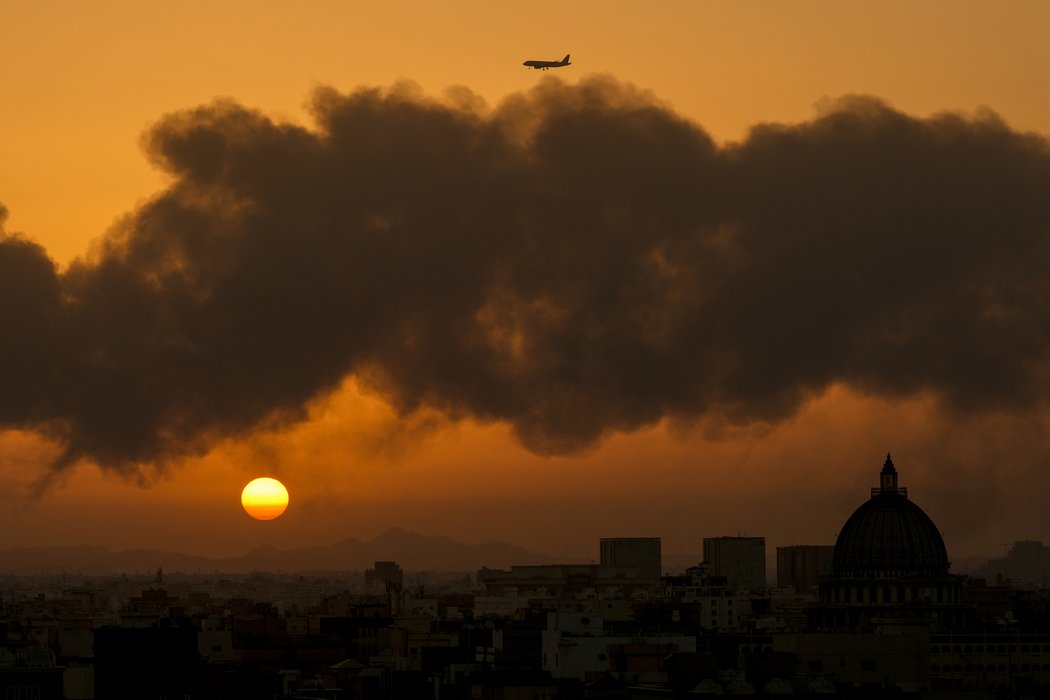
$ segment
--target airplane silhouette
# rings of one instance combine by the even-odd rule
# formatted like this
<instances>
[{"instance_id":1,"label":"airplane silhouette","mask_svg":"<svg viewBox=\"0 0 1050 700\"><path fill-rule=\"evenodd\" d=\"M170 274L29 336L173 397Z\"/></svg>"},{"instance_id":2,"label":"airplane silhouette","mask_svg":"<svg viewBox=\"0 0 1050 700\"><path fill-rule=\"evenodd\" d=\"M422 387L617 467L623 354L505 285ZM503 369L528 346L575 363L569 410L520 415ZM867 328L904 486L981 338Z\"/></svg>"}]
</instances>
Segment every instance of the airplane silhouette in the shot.
<instances>
[{"instance_id":1,"label":"airplane silhouette","mask_svg":"<svg viewBox=\"0 0 1050 700\"><path fill-rule=\"evenodd\" d=\"M555 68L570 65L569 59L571 55L567 54L561 61L529 60L523 62L523 65L530 68L546 70L549 68Z\"/></svg>"}]
</instances>

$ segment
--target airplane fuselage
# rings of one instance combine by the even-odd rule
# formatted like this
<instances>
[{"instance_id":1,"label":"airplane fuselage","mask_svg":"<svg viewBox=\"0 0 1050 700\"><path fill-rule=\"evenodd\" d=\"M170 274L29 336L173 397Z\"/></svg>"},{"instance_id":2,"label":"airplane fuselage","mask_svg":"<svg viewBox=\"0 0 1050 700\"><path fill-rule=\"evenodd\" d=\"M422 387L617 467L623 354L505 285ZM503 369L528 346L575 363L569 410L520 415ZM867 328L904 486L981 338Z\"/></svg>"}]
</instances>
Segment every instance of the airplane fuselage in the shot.
<instances>
[{"instance_id":1,"label":"airplane fuselage","mask_svg":"<svg viewBox=\"0 0 1050 700\"><path fill-rule=\"evenodd\" d=\"M569 61L569 56L568 54L560 61L534 60L528 60L522 63L523 65L529 68L541 70L546 70L549 68L556 68L571 65Z\"/></svg>"}]
</instances>

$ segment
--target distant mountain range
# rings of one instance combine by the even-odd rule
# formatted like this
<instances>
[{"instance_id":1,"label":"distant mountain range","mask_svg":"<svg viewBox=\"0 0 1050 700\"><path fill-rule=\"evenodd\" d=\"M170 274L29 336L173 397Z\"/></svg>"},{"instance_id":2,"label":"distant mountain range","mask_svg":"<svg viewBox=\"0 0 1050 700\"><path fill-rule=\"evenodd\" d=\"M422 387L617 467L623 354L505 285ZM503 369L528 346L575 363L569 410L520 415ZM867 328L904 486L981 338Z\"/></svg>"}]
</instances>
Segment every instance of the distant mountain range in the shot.
<instances>
[{"instance_id":1,"label":"distant mountain range","mask_svg":"<svg viewBox=\"0 0 1050 700\"><path fill-rule=\"evenodd\" d=\"M405 571L474 571L484 566L496 569L519 565L590 563L596 558L557 557L531 551L523 547L496 541L473 545L458 542L446 537L421 535L395 527L368 541L349 538L328 546L282 549L267 545L257 547L240 556L213 558L160 550L132 549L115 551L103 546L19 547L0 549L0 574L52 574L59 573L99 575L154 573L160 566L168 573L247 573L255 571L286 572L317 571L361 571L373 567L376 561L395 560ZM663 569L669 572L680 572L698 563L698 558L688 554L664 552ZM952 573L981 573L988 557L969 557L953 560Z\"/></svg>"},{"instance_id":2,"label":"distant mountain range","mask_svg":"<svg viewBox=\"0 0 1050 700\"><path fill-rule=\"evenodd\" d=\"M282 549L267 545L257 547L240 556L213 558L159 550L133 549L114 551L102 546L24 547L0 549L0 573L21 574L73 573L96 575L150 573L161 567L167 572L202 573L210 572L237 573L256 571L350 571L371 568L376 561L387 560L397 561L405 571L472 571L483 567L506 568L512 565L535 564L577 563L581 560L534 553L522 547L495 541L474 545L461 543L442 536L427 536L409 532L395 527L366 542L353 538L343 540L331 546Z\"/></svg>"}]
</instances>

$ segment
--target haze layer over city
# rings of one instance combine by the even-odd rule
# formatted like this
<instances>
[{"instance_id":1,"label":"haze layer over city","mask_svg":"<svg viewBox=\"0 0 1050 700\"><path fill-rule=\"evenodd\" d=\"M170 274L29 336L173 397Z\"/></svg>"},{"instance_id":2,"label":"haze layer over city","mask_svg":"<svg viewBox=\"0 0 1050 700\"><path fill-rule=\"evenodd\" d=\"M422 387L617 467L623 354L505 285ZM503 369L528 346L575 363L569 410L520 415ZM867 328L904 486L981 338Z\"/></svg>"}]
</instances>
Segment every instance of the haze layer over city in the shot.
<instances>
[{"instance_id":1,"label":"haze layer over city","mask_svg":"<svg viewBox=\"0 0 1050 700\"><path fill-rule=\"evenodd\" d=\"M474 544L498 540L559 557L592 558L600 537L661 537L665 555L699 555L703 537L758 534L770 545L831 544L890 451L913 496L940 527L952 558L1002 554L1004 542L1050 539L1046 523L1050 197L1049 5L1041 2L860 3L596 3L483 6L473 3L183 3L162 10L111 0L99 3L19 3L0 10L8 35L0 46L0 200L5 212L0 250L0 547L93 545L234 557L262 544L292 549L374 537L394 527ZM258 476L278 477L291 495L286 513L266 523L245 516L240 488ZM559 60L568 52L573 63L547 72L525 68L524 59Z\"/></svg>"}]
</instances>

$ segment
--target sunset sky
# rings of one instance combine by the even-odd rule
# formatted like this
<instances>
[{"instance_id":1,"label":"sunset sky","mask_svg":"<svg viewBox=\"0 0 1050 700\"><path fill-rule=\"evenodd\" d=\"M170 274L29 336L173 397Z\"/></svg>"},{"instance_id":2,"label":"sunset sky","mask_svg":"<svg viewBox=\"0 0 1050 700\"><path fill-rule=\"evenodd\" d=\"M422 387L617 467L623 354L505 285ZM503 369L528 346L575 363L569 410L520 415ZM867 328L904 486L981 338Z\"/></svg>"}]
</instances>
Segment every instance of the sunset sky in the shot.
<instances>
[{"instance_id":1,"label":"sunset sky","mask_svg":"<svg viewBox=\"0 0 1050 700\"><path fill-rule=\"evenodd\" d=\"M765 534L768 545L832 543L846 517L865 499L888 450L913 498L942 529L951 556L994 555L1015 539L1050 539L1044 504L1050 480L1050 96L1050 4L1043 2L777 2L369 3L187 2L163 5L105 0L0 5L0 204L6 209L0 263L0 546L94 544L228 556L266 542L290 548L372 537L393 526L474 543L498 538L551 554L595 558L599 536L662 536L666 553L699 553L703 536ZM240 509L240 489L257 475L281 478L292 496L287 513L272 522L253 521ZM559 59L568 52L573 65L548 72L525 70L524 59Z\"/></svg>"}]
</instances>

